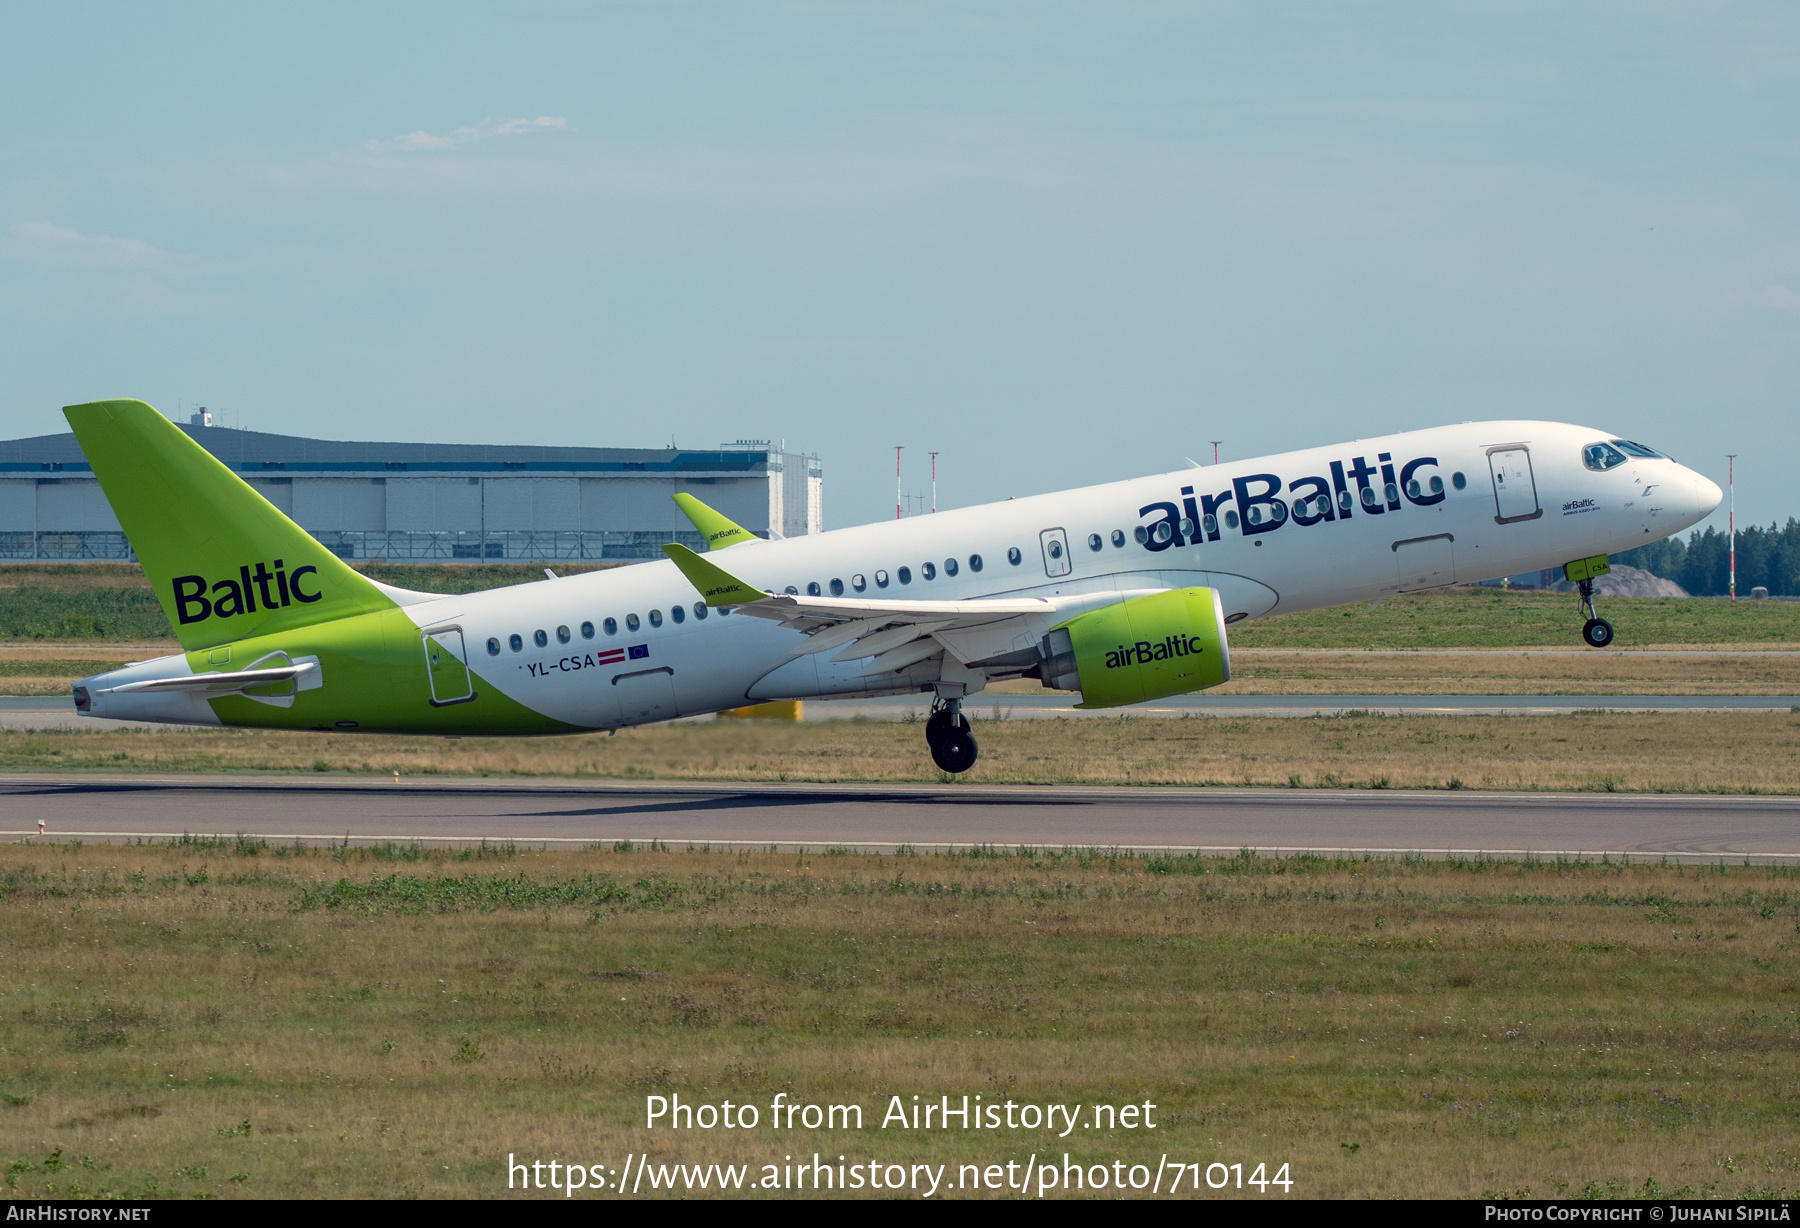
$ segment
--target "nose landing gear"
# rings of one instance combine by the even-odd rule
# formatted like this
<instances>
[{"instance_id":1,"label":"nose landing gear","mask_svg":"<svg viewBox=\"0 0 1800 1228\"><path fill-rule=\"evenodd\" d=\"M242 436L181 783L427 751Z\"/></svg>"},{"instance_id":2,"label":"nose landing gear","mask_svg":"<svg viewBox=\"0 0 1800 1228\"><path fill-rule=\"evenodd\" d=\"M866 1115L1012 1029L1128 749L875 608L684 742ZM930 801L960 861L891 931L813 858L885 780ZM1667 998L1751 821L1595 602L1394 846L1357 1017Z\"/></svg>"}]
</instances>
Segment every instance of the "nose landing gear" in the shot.
<instances>
[{"instance_id":1,"label":"nose landing gear","mask_svg":"<svg viewBox=\"0 0 1800 1228\"><path fill-rule=\"evenodd\" d=\"M959 774L968 770L977 762L979 750L968 719L961 711L961 701L957 698L940 698L934 702L933 709L926 723L925 734L934 762L942 771Z\"/></svg>"},{"instance_id":2,"label":"nose landing gear","mask_svg":"<svg viewBox=\"0 0 1800 1228\"><path fill-rule=\"evenodd\" d=\"M1614 638L1614 628L1609 622L1598 617L1593 600L1593 582L1595 577L1610 573L1610 566L1607 556L1602 555L1565 564L1564 571L1567 579L1577 584L1583 613L1586 617L1581 634L1588 647L1603 648L1610 646Z\"/></svg>"}]
</instances>

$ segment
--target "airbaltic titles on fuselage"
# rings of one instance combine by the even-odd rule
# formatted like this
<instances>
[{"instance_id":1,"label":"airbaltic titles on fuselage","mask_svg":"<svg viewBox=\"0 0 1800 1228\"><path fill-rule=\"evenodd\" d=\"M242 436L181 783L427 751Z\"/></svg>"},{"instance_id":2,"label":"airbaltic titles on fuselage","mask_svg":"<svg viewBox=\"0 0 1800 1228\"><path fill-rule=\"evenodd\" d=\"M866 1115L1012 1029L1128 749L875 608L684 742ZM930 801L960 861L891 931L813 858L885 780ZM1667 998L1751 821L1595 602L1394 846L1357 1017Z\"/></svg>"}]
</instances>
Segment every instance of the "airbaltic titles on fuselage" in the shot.
<instances>
[{"instance_id":1,"label":"airbaltic titles on fuselage","mask_svg":"<svg viewBox=\"0 0 1800 1228\"><path fill-rule=\"evenodd\" d=\"M1229 490L1196 497L1194 486L1182 486L1180 505L1172 501L1147 504L1139 509L1139 518L1156 516L1139 527L1139 542L1154 553L1180 545L1221 540L1220 519L1246 537L1276 530L1290 518L1302 527L1351 518L1356 514L1377 515L1403 510L1403 500L1422 507L1439 504L1447 497L1442 478L1434 474L1420 480L1419 470L1438 467L1437 457L1417 457L1396 469L1389 452L1381 452L1374 467L1362 456L1354 457L1348 467L1341 461L1329 462L1329 476L1307 476L1285 483L1285 493L1295 496L1291 509L1284 497L1284 479L1272 473L1247 474L1233 479ZM1353 482L1357 493L1349 494Z\"/></svg>"}]
</instances>

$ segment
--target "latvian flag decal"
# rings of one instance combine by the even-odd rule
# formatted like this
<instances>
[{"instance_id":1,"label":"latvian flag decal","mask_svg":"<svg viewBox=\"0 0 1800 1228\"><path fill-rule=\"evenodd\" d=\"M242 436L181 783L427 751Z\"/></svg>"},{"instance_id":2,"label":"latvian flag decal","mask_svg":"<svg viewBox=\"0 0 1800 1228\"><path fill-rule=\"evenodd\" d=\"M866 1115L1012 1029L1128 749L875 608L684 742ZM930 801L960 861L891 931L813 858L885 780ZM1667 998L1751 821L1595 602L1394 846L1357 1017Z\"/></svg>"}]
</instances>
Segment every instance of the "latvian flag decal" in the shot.
<instances>
[{"instance_id":1,"label":"latvian flag decal","mask_svg":"<svg viewBox=\"0 0 1800 1228\"><path fill-rule=\"evenodd\" d=\"M647 659L649 655L648 645L631 645L628 649L617 649L609 650L596 654L596 664L601 665L610 665L624 662L629 655L629 660L636 660Z\"/></svg>"}]
</instances>

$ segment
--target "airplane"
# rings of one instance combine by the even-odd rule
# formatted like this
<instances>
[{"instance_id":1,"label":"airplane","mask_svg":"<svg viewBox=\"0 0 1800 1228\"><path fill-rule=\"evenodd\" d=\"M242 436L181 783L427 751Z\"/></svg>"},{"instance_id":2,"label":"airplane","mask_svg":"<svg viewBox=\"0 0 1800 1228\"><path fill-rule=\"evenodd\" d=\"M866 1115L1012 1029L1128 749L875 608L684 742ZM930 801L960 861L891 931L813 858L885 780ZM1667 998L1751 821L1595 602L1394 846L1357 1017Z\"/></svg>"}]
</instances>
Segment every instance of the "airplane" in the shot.
<instances>
[{"instance_id":1,"label":"airplane","mask_svg":"<svg viewBox=\"0 0 1800 1228\"><path fill-rule=\"evenodd\" d=\"M1606 648L1615 630L1596 613L1591 585L1611 554L1666 537L1707 517L1723 497L1717 484L1650 448L1603 430L1542 421L1466 422L780 540L763 540L683 492L673 497L707 542L704 554L670 543L667 559L453 597L409 591L361 576L146 403L115 399L66 407L65 413L184 650L77 681L74 706L89 717L202 725L446 735L536 735L611 730L780 700L912 694L933 696L924 736L934 762L948 774L968 771L980 753L961 702L997 680L1028 679L1081 696L1079 708L1114 708L1204 689L1230 679L1229 628L1238 622L1558 566L1577 584L1585 644Z\"/></svg>"}]
</instances>

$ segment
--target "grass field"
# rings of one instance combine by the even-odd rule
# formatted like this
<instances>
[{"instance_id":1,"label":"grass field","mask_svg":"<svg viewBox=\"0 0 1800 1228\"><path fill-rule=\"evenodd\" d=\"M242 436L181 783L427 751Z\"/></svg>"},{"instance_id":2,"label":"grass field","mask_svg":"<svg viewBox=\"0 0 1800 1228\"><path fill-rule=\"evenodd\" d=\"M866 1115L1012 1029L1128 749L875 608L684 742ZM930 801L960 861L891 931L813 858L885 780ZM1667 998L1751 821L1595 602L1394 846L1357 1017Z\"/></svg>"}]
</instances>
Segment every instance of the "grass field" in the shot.
<instances>
[{"instance_id":1,"label":"grass field","mask_svg":"<svg viewBox=\"0 0 1800 1228\"><path fill-rule=\"evenodd\" d=\"M1633 792L1800 793L1800 713L1591 713L1550 716L1346 716L1295 718L976 720L982 759L961 780L971 783L1253 785L1305 788L1459 788ZM395 737L329 733L202 729L0 732L0 771L161 773L178 771L531 776L587 778L854 782L949 781L931 764L918 727L882 722L680 722L599 735L523 739Z\"/></svg>"},{"instance_id":2,"label":"grass field","mask_svg":"<svg viewBox=\"0 0 1800 1228\"><path fill-rule=\"evenodd\" d=\"M248 1197L507 1196L507 1156L622 1168L628 1153L664 1164L749 1164L752 1184L785 1156L946 1165L949 1198L962 1165L1043 1162L1167 1164L1288 1165L1295 1196L1793 1196L1800 1191L1800 895L1793 872L1764 868L1112 856L1096 851L895 856L602 849L574 852L266 847L228 839L159 847L13 845L0 875L0 1136L10 1197L89 1195ZM1081 1105L1082 1130L913 1131L881 1125L890 1097ZM645 1128L649 1095L762 1106L753 1130ZM860 1104L862 1129L771 1129L768 1107L779 1094L806 1105ZM1091 1129L1087 1106L1148 1103L1156 1130Z\"/></svg>"}]
</instances>

